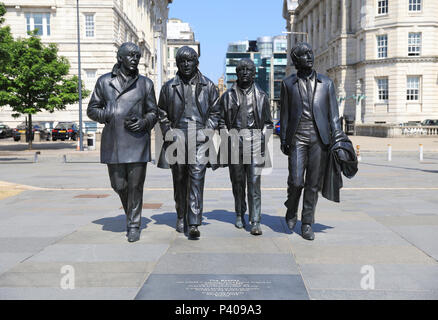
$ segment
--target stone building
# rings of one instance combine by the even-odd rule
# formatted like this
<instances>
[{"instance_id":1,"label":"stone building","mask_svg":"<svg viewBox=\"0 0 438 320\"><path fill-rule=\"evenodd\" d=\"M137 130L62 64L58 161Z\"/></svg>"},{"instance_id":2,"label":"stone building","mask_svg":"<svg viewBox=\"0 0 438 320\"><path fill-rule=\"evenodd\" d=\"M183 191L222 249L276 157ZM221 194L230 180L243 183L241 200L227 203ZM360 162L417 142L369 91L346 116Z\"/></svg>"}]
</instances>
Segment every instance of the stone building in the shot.
<instances>
[{"instance_id":1,"label":"stone building","mask_svg":"<svg viewBox=\"0 0 438 320\"><path fill-rule=\"evenodd\" d=\"M167 21L167 75L168 79L174 78L178 70L175 57L177 52L180 47L184 46L188 46L194 49L200 57L200 43L195 40L195 35L191 28L189 24L184 22L179 19L172 18Z\"/></svg>"},{"instance_id":2,"label":"stone building","mask_svg":"<svg viewBox=\"0 0 438 320\"><path fill-rule=\"evenodd\" d=\"M438 118L438 1L429 0L284 0L283 13L289 33L288 52L296 41L307 41L312 45L315 55L315 67L318 72L326 74L334 80L341 103L341 110L348 119L366 123L390 123L395 124L411 121L420 121L430 118ZM288 66L287 74L293 72L293 67ZM357 99L359 108L356 108Z\"/></svg>"},{"instance_id":3,"label":"stone building","mask_svg":"<svg viewBox=\"0 0 438 320\"><path fill-rule=\"evenodd\" d=\"M162 83L166 81L167 71L167 58L166 25L168 14L168 6L173 0L79 0L79 12L81 51L81 77L86 88L92 91L99 76L111 71L116 59L116 54L119 46L124 42L130 41L136 43L142 51L142 56L139 66L140 73L149 77L154 81L155 89L158 95ZM67 57L71 65L70 74L78 75L77 19L76 0L2 0L6 7L5 24L10 25L13 37L26 37L29 30L38 29L43 43L57 43L60 55ZM37 114L33 117L34 121L79 121L79 104L68 106L66 110L53 113L43 112ZM9 107L2 107L0 113L0 122L7 123L12 127L23 121L25 117L12 119ZM95 123L91 122L86 115L86 110L89 98L82 100L83 119L86 126L95 127Z\"/></svg>"}]
</instances>

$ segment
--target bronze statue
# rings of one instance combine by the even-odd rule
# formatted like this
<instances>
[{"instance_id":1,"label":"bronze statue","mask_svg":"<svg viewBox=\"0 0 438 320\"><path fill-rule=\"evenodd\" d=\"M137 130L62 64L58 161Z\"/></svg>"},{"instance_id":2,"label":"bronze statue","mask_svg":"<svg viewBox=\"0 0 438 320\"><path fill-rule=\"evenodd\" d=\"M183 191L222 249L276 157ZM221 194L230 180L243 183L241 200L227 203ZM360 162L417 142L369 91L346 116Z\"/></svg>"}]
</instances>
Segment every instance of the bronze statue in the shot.
<instances>
[{"instance_id":1,"label":"bronze statue","mask_svg":"<svg viewBox=\"0 0 438 320\"><path fill-rule=\"evenodd\" d=\"M300 196L304 187L301 231L304 239L314 240L314 233L311 226L315 220L315 210L319 192L322 187L330 147L340 136L344 136L339 119L338 106L333 81L327 77L318 73L313 69L314 57L311 46L306 43L299 43L291 49L290 55L298 73L283 79L281 90L281 103L280 126L281 149L284 154L288 156L289 168L287 199L285 203L287 210L285 219L289 229L293 230L297 221L297 213Z\"/></svg>"},{"instance_id":2,"label":"bronze statue","mask_svg":"<svg viewBox=\"0 0 438 320\"><path fill-rule=\"evenodd\" d=\"M208 138L206 132L217 128L220 115L217 104L218 96L218 91L214 83L203 75L198 69L198 55L195 50L187 46L183 46L177 51L176 58L178 71L175 77L163 85L160 94L158 105L158 113L161 130L165 140L159 157L158 168L171 168L173 178L175 206L177 211L176 232L182 232L189 227L188 234L190 239L199 238L200 232L198 228L202 222L204 184L206 169L209 164L203 153L203 148ZM169 153L173 145L179 143L183 147ZM176 160L170 162L169 157Z\"/></svg>"},{"instance_id":3,"label":"bronze statue","mask_svg":"<svg viewBox=\"0 0 438 320\"><path fill-rule=\"evenodd\" d=\"M256 67L252 60L246 58L240 60L236 68L237 82L221 96L219 102L221 113L221 120L219 126L221 130L227 129L230 133L234 128L234 134L239 136L236 145L230 142L227 162L229 169L235 203L236 221L235 225L238 229L246 226L244 215L247 209L247 205L245 201L245 190L247 185L248 189L249 220L251 224L251 235L261 235L262 231L260 226L261 212L261 176L259 168L266 164L259 161L253 155L255 147L264 149L264 141L266 130L274 128L271 117L269 99L265 92L254 82ZM262 136L259 144L253 139L256 132ZM233 161L232 156L237 151L237 161ZM263 157L265 150L260 150ZM247 155L250 161L245 161ZM232 134L227 135L232 139Z\"/></svg>"},{"instance_id":4,"label":"bronze statue","mask_svg":"<svg viewBox=\"0 0 438 320\"><path fill-rule=\"evenodd\" d=\"M128 42L121 45L117 54L117 62L114 66L112 72L103 75L98 79L88 106L87 114L90 119L105 124L102 134L101 143L101 163L107 163L112 188L120 197L127 220L127 234L129 243L139 240L141 215L143 198L143 189L146 172L147 162L151 161L150 142L150 132L157 120L157 108L153 82L148 78L139 74L138 69L141 53L137 45Z\"/></svg>"}]
</instances>

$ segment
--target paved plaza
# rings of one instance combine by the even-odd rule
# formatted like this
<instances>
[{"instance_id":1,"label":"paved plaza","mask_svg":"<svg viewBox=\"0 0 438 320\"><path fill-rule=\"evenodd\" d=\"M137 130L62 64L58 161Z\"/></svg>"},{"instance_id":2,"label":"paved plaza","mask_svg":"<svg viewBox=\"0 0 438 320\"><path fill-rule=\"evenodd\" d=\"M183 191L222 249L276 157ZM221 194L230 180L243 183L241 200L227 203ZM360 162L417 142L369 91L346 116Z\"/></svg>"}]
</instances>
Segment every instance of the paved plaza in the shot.
<instances>
[{"instance_id":1,"label":"paved plaza","mask_svg":"<svg viewBox=\"0 0 438 320\"><path fill-rule=\"evenodd\" d=\"M284 222L287 179L287 158L280 153L278 137L274 139L274 168L271 174L262 177L262 236L252 236L248 230L234 228L235 214L228 169L207 170L204 203L204 216L200 240L190 240L175 231L176 214L174 205L171 172L149 164L145 184L141 239L134 243L127 243L124 215L119 198L111 188L106 166L99 163L99 151L76 152L74 143L57 144L52 142L36 144L34 151L26 151L26 144L0 142L0 299L183 299L188 300L211 299L244 300L336 299L438 299L438 138L385 139L364 137L351 137L354 144L360 144L361 156L358 174L351 180L344 178L344 187L341 191L341 203L334 203L320 197L317 207L314 242L301 239L300 223L290 232ZM418 149L420 142L424 147L424 158L420 163ZM392 145L392 162L387 160L387 143ZM34 163L36 149L41 152Z\"/></svg>"}]
</instances>

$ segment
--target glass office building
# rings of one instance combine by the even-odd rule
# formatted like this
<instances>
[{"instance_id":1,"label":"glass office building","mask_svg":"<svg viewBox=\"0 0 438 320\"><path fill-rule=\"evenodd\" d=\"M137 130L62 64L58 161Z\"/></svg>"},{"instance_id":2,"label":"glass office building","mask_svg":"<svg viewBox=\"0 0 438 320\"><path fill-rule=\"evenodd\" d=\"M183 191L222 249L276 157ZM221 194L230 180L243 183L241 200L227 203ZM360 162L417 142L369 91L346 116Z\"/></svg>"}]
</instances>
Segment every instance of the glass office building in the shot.
<instances>
[{"instance_id":1,"label":"glass office building","mask_svg":"<svg viewBox=\"0 0 438 320\"><path fill-rule=\"evenodd\" d=\"M279 105L281 82L286 75L287 57L287 37L282 35L274 37L260 37L256 40L247 41L241 41L230 43L226 54L225 77L225 83L227 90L237 81L236 67L240 59L245 58L249 58L253 60L256 66L256 83L266 92L270 99L273 118L277 117L277 111Z\"/></svg>"}]
</instances>

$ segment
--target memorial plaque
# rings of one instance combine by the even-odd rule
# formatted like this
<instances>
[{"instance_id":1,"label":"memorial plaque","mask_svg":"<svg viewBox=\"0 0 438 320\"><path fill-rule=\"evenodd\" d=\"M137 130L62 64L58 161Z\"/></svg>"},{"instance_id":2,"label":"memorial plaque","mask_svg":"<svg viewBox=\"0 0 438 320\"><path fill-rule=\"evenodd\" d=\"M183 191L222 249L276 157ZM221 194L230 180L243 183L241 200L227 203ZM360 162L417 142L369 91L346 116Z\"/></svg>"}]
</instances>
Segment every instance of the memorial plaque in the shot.
<instances>
[{"instance_id":1,"label":"memorial plaque","mask_svg":"<svg viewBox=\"0 0 438 320\"><path fill-rule=\"evenodd\" d=\"M152 274L147 280L136 297L137 300L307 300L309 298L302 279L300 275L271 275L267 274L261 275L216 275L218 274L207 275L177 274L179 275L157 274Z\"/></svg>"}]
</instances>

